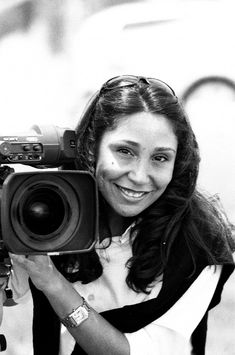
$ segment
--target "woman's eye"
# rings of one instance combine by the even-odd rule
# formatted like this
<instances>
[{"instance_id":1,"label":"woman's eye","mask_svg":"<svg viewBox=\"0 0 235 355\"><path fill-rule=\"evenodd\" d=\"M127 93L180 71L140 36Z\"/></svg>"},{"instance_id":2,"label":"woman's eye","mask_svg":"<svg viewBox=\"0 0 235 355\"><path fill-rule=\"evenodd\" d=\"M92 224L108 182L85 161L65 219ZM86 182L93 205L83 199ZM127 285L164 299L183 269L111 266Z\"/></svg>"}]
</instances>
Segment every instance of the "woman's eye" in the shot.
<instances>
[{"instance_id":1,"label":"woman's eye","mask_svg":"<svg viewBox=\"0 0 235 355\"><path fill-rule=\"evenodd\" d=\"M131 155L129 156L133 155L132 151L130 149L126 148L119 148L118 147L117 152L123 155Z\"/></svg>"},{"instance_id":2,"label":"woman's eye","mask_svg":"<svg viewBox=\"0 0 235 355\"><path fill-rule=\"evenodd\" d=\"M153 159L154 162L164 162L168 160L169 159L165 156L161 155L156 155L158 156L154 156Z\"/></svg>"}]
</instances>

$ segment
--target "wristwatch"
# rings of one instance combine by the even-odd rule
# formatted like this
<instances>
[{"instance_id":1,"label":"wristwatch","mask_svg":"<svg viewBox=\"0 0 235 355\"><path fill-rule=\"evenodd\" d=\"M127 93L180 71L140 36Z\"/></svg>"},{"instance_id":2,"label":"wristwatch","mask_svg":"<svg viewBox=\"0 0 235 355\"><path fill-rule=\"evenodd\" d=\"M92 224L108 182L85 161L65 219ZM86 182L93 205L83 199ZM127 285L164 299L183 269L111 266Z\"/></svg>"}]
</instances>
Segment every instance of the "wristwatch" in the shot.
<instances>
[{"instance_id":1,"label":"wristwatch","mask_svg":"<svg viewBox=\"0 0 235 355\"><path fill-rule=\"evenodd\" d=\"M61 319L62 324L66 327L68 328L72 328L77 327L88 318L89 314L90 308L85 299L82 296L83 301L82 305L77 307L76 309L75 309L63 319Z\"/></svg>"}]
</instances>

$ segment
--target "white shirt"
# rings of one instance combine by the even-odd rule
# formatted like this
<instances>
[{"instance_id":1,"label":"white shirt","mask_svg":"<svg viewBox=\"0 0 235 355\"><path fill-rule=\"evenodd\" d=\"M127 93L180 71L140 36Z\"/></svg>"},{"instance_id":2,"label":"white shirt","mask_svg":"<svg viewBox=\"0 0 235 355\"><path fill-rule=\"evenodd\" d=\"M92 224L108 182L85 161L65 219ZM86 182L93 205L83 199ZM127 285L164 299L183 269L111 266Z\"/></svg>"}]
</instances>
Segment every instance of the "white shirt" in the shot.
<instances>
[{"instance_id":1,"label":"white shirt","mask_svg":"<svg viewBox=\"0 0 235 355\"><path fill-rule=\"evenodd\" d=\"M217 266L216 272L214 266L205 268L187 291L170 310L161 317L145 327L136 332L124 334L130 343L130 355L171 355L174 348L174 355L187 355L191 354L190 336L202 318L207 309L215 290L221 271L221 266ZM103 250L102 245L96 249L103 266L103 273L100 278L88 284L84 285L79 282L73 283L74 287L88 302L97 312L102 312L108 310L146 301L155 298L160 291L162 285L162 281L156 280L150 294L140 293L136 293L128 287L125 281L128 270L125 265L132 254L129 242L129 227L126 232L121 237L112 237L112 244L107 248ZM70 355L74 346L74 340L66 328L62 325L61 334L60 355ZM108 240L104 240L102 244L108 243Z\"/></svg>"},{"instance_id":2,"label":"white shirt","mask_svg":"<svg viewBox=\"0 0 235 355\"><path fill-rule=\"evenodd\" d=\"M128 340L130 347L130 355L171 355L174 348L174 355L190 355L191 351L190 336L202 318L206 311L213 295L221 272L221 266L216 266L216 272L214 266L205 268L183 296L177 301L175 305L162 316L150 324L134 333L126 333L125 335ZM128 287L125 281L128 270L125 265L132 254L129 242L129 227L126 232L121 237L113 237L111 245L105 249L103 247L108 241L107 239L103 241L101 245L97 245L96 249L103 266L103 273L100 278L88 284L83 284L80 282L75 282L73 286L88 302L97 312L102 312L108 310L146 301L155 298L160 291L162 284L161 280L156 280L149 294L135 292ZM28 284L26 274L23 279L23 271L15 269L11 284L14 295L14 299L18 302L24 299L24 295L28 289ZM74 347L75 341L66 328L62 324L61 331L60 351L59 355L70 355Z\"/></svg>"}]
</instances>

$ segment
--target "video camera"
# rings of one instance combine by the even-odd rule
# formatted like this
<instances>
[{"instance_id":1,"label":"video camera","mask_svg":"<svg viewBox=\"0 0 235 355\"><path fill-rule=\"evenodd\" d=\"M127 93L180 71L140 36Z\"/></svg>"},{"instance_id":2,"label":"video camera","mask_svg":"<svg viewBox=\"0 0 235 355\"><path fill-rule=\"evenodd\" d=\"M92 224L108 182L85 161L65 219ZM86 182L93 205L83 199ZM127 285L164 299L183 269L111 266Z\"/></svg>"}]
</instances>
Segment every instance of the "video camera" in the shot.
<instances>
[{"instance_id":1,"label":"video camera","mask_svg":"<svg viewBox=\"0 0 235 355\"><path fill-rule=\"evenodd\" d=\"M39 168L41 171L16 172L10 166L0 166L0 186L1 232L0 241L2 247L15 254L45 254L56 255L69 253L86 252L93 248L97 238L98 224L98 194L94 177L89 172L66 169L66 165L74 164L76 147L75 140L75 134L73 130L51 126L42 126L34 125L29 133L22 135L0 136L0 164L21 164ZM65 166L65 170L57 169L52 171L47 169Z\"/></svg>"},{"instance_id":2,"label":"video camera","mask_svg":"<svg viewBox=\"0 0 235 355\"><path fill-rule=\"evenodd\" d=\"M13 305L12 292L8 287L8 281L11 270L11 263L8 253L9 251L16 254L44 254L55 255L86 252L92 249L97 238L98 226L98 194L94 177L89 172L70 170L72 165L74 168L75 152L75 131L54 126L42 126L34 125L29 133L22 135L0 136L0 278L5 287L5 292L7 300L3 305ZM39 171L21 172L15 172L13 168L3 164L21 164L42 169ZM4 335L0 333L0 352L6 350L6 340ZM69 170L42 170L43 169L63 167L65 169L69 166ZM0 303L0 316L2 306Z\"/></svg>"}]
</instances>

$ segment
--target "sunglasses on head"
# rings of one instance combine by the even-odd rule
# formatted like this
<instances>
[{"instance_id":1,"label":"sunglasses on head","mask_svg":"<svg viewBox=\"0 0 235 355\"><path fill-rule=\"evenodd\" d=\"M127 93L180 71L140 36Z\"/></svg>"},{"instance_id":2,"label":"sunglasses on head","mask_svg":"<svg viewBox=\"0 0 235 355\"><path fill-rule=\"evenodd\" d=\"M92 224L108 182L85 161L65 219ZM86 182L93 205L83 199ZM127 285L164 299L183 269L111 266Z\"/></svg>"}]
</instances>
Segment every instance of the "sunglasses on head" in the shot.
<instances>
[{"instance_id":1,"label":"sunglasses on head","mask_svg":"<svg viewBox=\"0 0 235 355\"><path fill-rule=\"evenodd\" d=\"M110 79L105 83L103 85L101 88L100 92L102 92L117 89L115 88L129 87L133 87L138 86L139 83L144 83L147 85L154 85L158 86L162 88L175 97L176 97L176 95L174 91L168 84L163 81L159 79L151 78L147 78L142 76L128 75L124 75L120 76L117 76Z\"/></svg>"}]
</instances>

